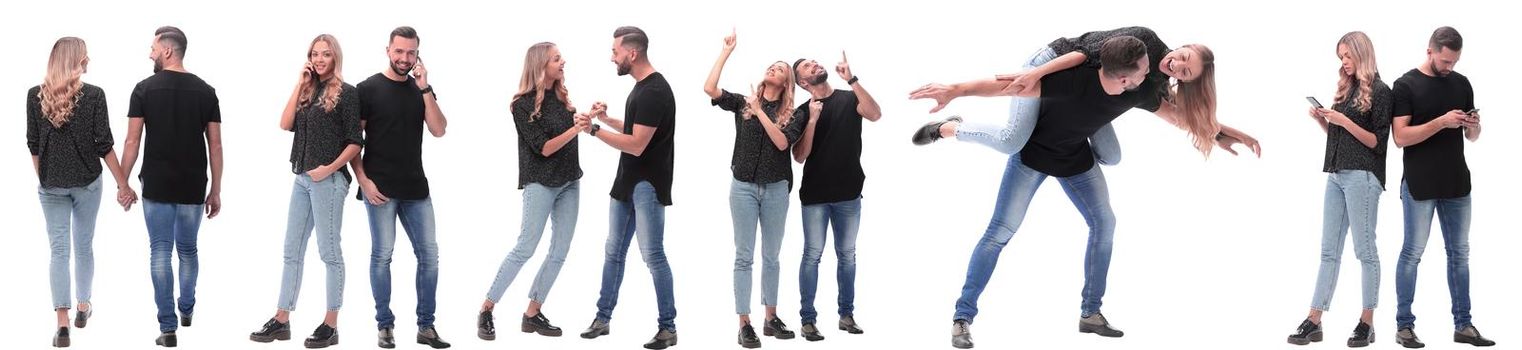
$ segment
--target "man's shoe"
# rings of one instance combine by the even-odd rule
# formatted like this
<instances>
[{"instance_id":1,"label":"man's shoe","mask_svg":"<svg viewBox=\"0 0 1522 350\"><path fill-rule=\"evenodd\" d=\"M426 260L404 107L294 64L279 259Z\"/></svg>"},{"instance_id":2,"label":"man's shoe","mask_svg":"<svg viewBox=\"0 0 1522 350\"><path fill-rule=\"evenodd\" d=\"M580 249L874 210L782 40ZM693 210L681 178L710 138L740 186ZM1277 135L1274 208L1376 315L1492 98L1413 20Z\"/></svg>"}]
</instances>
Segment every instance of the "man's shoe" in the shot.
<instances>
[{"instance_id":1,"label":"man's shoe","mask_svg":"<svg viewBox=\"0 0 1522 350\"><path fill-rule=\"evenodd\" d=\"M1112 327L1104 316L1098 312L1087 317L1081 318L1079 330L1082 333L1093 333L1103 337L1122 337L1125 333Z\"/></svg>"}]
</instances>

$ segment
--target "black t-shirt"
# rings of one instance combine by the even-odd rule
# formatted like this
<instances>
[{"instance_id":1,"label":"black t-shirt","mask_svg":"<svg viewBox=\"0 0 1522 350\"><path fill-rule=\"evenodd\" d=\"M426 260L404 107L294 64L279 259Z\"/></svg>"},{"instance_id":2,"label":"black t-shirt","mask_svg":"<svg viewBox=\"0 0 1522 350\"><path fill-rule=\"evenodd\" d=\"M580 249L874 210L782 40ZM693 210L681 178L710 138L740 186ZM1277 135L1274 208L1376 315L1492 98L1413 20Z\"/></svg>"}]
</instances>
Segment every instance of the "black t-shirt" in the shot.
<instances>
[{"instance_id":1,"label":"black t-shirt","mask_svg":"<svg viewBox=\"0 0 1522 350\"><path fill-rule=\"evenodd\" d=\"M206 134L207 123L221 123L219 103L214 89L194 74L167 70L163 70L137 84L131 95L128 118L143 118L145 136L143 142L142 169L139 175L143 198L156 201L181 204L203 204L208 179Z\"/></svg>"},{"instance_id":2,"label":"black t-shirt","mask_svg":"<svg viewBox=\"0 0 1522 350\"><path fill-rule=\"evenodd\" d=\"M1462 128L1452 128L1439 131L1421 143L1406 146L1403 154L1404 178L1413 199L1422 200L1453 198L1468 196L1471 190L1470 174L1464 155L1464 138ZM1444 77L1427 76L1417 69L1413 69L1395 81L1393 89L1393 116L1409 116L1409 126L1423 125L1452 110L1467 111L1474 108L1473 88L1467 78L1455 71Z\"/></svg>"},{"instance_id":3,"label":"black t-shirt","mask_svg":"<svg viewBox=\"0 0 1522 350\"><path fill-rule=\"evenodd\" d=\"M674 96L664 76L657 72L636 83L626 100L623 134L632 135L636 124L655 128L655 132L640 157L625 153L621 153L618 171L610 195L615 199L622 201L632 201L633 190L636 184L642 181L647 181L655 188L660 202L664 205L672 205L671 192L674 158L674 137L675 121Z\"/></svg>"},{"instance_id":4,"label":"black t-shirt","mask_svg":"<svg viewBox=\"0 0 1522 350\"><path fill-rule=\"evenodd\" d=\"M389 79L382 73L377 73L357 85L360 103L360 119L365 121L363 165L367 177L374 182L380 192L390 198L406 200L421 200L429 197L429 188L421 158L425 112L424 96L412 77L408 76L406 81L399 82Z\"/></svg>"},{"instance_id":5,"label":"black t-shirt","mask_svg":"<svg viewBox=\"0 0 1522 350\"><path fill-rule=\"evenodd\" d=\"M1091 169L1095 163L1088 139L1102 127L1132 108L1143 106L1155 106L1159 97L1143 84L1139 88L1116 95L1110 95L1105 92L1100 82L1099 70L1091 67L1081 66L1046 75L1042 80L1039 117L1029 140L1021 153L1023 164L1050 176L1065 177L1077 175Z\"/></svg>"},{"instance_id":6,"label":"black t-shirt","mask_svg":"<svg viewBox=\"0 0 1522 350\"><path fill-rule=\"evenodd\" d=\"M1149 72L1146 76L1144 85L1135 90L1140 91L1150 91L1159 95L1158 102L1162 101L1162 96L1167 96L1169 77L1159 69L1163 59L1171 50L1150 28L1134 26L1102 31L1088 32L1073 38L1059 38L1047 45L1059 56L1072 52L1079 52L1085 55L1086 59L1084 64L1096 68L1101 67L1099 51L1105 41L1112 38L1122 36L1131 36L1140 40L1145 44L1149 62ZM1140 107L1154 112L1158 107L1154 105L1144 105Z\"/></svg>"},{"instance_id":7,"label":"black t-shirt","mask_svg":"<svg viewBox=\"0 0 1522 350\"><path fill-rule=\"evenodd\" d=\"M862 132L863 118L857 110L859 102L853 91L837 89L822 100L823 107L816 123L810 151L803 168L802 184L799 191L802 205L820 204L854 200L861 197L865 176L860 160L862 149ZM796 107L794 119L805 122L809 119L808 101Z\"/></svg>"}]
</instances>

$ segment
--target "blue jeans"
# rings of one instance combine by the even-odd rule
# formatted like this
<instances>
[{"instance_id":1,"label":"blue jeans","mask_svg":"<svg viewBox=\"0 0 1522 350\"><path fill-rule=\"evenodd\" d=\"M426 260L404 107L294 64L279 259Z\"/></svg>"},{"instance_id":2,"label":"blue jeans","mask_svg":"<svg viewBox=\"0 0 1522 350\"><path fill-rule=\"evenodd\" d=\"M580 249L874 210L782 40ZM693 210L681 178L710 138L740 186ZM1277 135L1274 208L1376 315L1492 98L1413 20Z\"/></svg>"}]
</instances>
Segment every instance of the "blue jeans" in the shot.
<instances>
[{"instance_id":1,"label":"blue jeans","mask_svg":"<svg viewBox=\"0 0 1522 350\"><path fill-rule=\"evenodd\" d=\"M342 174L336 173L321 181L314 181L305 172L296 177L289 207L288 225L284 241L284 264L277 308L294 312L301 285L307 244L315 229L320 258L326 266L327 311L338 311L341 306L345 275L340 240L343 211L343 202L348 192L348 179Z\"/></svg>"},{"instance_id":2,"label":"blue jeans","mask_svg":"<svg viewBox=\"0 0 1522 350\"><path fill-rule=\"evenodd\" d=\"M833 226L835 237L834 247L837 261L838 316L852 316L854 311L854 294L856 267L856 259L855 250L861 215L861 197L853 200L820 204L804 205L801 210L804 239L804 249L800 266L799 283L801 302L800 318L802 323L807 324L816 323L818 314L814 306L818 282L818 268L826 240L826 230Z\"/></svg>"},{"instance_id":3,"label":"blue jeans","mask_svg":"<svg viewBox=\"0 0 1522 350\"><path fill-rule=\"evenodd\" d=\"M415 280L417 302L416 306L417 324L420 328L430 327L434 324L438 275L438 248L435 231L435 219L431 197L418 200L408 200L392 199L378 206L365 202L371 231L372 245L370 264L370 279L372 292L376 305L376 320L380 329L394 328L395 317L389 306L391 299L391 273L390 266L396 238L396 221L400 220L408 237L417 261Z\"/></svg>"},{"instance_id":4,"label":"blue jeans","mask_svg":"<svg viewBox=\"0 0 1522 350\"><path fill-rule=\"evenodd\" d=\"M762 306L777 306L780 272L779 257L785 230L786 216L789 204L790 185L787 180L764 184L732 180L730 196L730 208L734 225L735 257L733 279L737 315L750 315L750 300L752 292L752 269L758 221L762 231Z\"/></svg>"},{"instance_id":5,"label":"blue jeans","mask_svg":"<svg viewBox=\"0 0 1522 350\"><path fill-rule=\"evenodd\" d=\"M987 146L1006 154L1015 154L1020 152L1029 140L1038 119L1041 101L1039 97L1011 97L1009 116L1004 125L984 124L968 121L961 123L956 132L957 139ZM1117 135L1112 124L1106 124L1093 135L1089 139L1095 154L1096 161L1105 165L1117 165L1121 158L1121 151ZM1058 57L1052 49L1044 47L1034 54L1023 66L1023 71L1029 71Z\"/></svg>"},{"instance_id":6,"label":"blue jeans","mask_svg":"<svg viewBox=\"0 0 1522 350\"><path fill-rule=\"evenodd\" d=\"M523 188L523 210L521 228L516 245L503 261L486 296L493 304L499 303L506 290L526 263L534 254L542 237L547 221L552 221L551 231L552 235L548 255L535 278L528 296L533 302L544 303L565 261L575 232L579 207L579 181L573 181L558 187L548 187L532 182Z\"/></svg>"},{"instance_id":7,"label":"blue jeans","mask_svg":"<svg viewBox=\"0 0 1522 350\"><path fill-rule=\"evenodd\" d=\"M655 189L649 182L640 182L634 186L631 203L614 199L610 201L610 231L606 243L605 261L602 276L600 294L597 304L598 310L596 317L606 322L612 319L612 311L616 305L625 267L625 259L630 243L637 238L642 258L650 271L655 287L658 310L658 326L662 329L675 330L674 320L676 316L672 272L663 249L664 223L664 207L659 200Z\"/></svg>"},{"instance_id":8,"label":"blue jeans","mask_svg":"<svg viewBox=\"0 0 1522 350\"><path fill-rule=\"evenodd\" d=\"M1327 311L1336 287L1345 240L1351 227L1355 253L1362 266L1362 296L1363 308L1372 310L1377 306L1380 277L1380 264L1378 258L1376 242L1376 228L1379 197L1383 189L1378 179L1372 172L1360 170L1342 170L1328 175L1324 204L1323 231L1321 243L1320 265L1311 308L1318 310Z\"/></svg>"},{"instance_id":9,"label":"blue jeans","mask_svg":"<svg viewBox=\"0 0 1522 350\"><path fill-rule=\"evenodd\" d=\"M197 243L198 233L204 211L204 204L179 204L144 200L142 206L148 233L151 253L150 261L155 303L158 309L157 317L161 332L172 332L178 328L176 305L180 315L190 316L193 312L196 300L195 293L199 269ZM171 264L171 256L178 252L179 262L179 280L180 284L178 304L175 303L175 273Z\"/></svg>"},{"instance_id":10,"label":"blue jeans","mask_svg":"<svg viewBox=\"0 0 1522 350\"><path fill-rule=\"evenodd\" d=\"M51 188L38 186L38 195L44 214L51 252L49 265L51 294L54 309L67 309L71 307L69 295L70 289L70 250L73 246L75 263L75 296L82 305L90 302L94 267L93 250L94 231L101 195L101 179L97 179L87 186L68 188Z\"/></svg>"},{"instance_id":11,"label":"blue jeans","mask_svg":"<svg viewBox=\"0 0 1522 350\"><path fill-rule=\"evenodd\" d=\"M1018 154L1010 157L999 189L993 216L984 234L975 247L971 257L961 295L957 302L954 318L971 322L978 312L977 301L990 279L1002 250L1019 228L1037 190L1048 175L1025 166ZM1084 264L1085 283L1081 293L1082 298L1081 311L1085 317L1099 312L1106 286L1116 220L1110 205L1107 184L1100 167L1096 166L1081 174L1057 179L1090 228Z\"/></svg>"},{"instance_id":12,"label":"blue jeans","mask_svg":"<svg viewBox=\"0 0 1522 350\"><path fill-rule=\"evenodd\" d=\"M1452 302L1451 312L1456 331L1471 325L1469 285L1470 281L1468 262L1469 244L1468 239L1472 207L1471 196L1455 198L1426 200L1414 200L1403 181L1401 193L1405 222L1404 242L1397 266L1397 278L1396 282L1398 306L1396 318L1399 328L1412 328L1416 318L1411 310L1414 297L1418 265L1429 237L1434 212L1438 216L1446 249L1448 285Z\"/></svg>"}]
</instances>

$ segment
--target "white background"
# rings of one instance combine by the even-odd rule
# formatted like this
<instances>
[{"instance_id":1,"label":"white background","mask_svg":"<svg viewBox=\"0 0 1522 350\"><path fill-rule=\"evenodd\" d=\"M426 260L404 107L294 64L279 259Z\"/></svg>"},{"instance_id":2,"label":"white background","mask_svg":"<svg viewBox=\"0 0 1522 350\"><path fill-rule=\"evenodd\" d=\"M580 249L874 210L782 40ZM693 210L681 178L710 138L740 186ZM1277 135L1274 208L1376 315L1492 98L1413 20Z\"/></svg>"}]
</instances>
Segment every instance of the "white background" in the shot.
<instances>
[{"instance_id":1,"label":"white background","mask_svg":"<svg viewBox=\"0 0 1522 350\"><path fill-rule=\"evenodd\" d=\"M763 340L769 349L945 348L969 253L986 226L1006 157L984 148L951 142L915 148L908 138L928 117L929 102L906 100L907 92L925 83L962 81L1018 69L1021 60L1056 37L1129 25L1149 25L1171 46L1206 43L1218 54L1219 119L1259 137L1266 151L1261 159L1217 153L1205 160L1188 146L1186 135L1141 111L1115 121L1126 153L1122 164L1105 169L1119 223L1104 312L1127 337L1104 339L1075 332L1086 227L1054 181L1042 189L983 297L974 334L980 348L1287 348L1283 340L1304 317L1313 290L1321 232L1324 136L1306 114L1306 95L1332 101L1336 78L1335 42L1345 31L1363 30L1373 39L1386 83L1420 64L1430 31L1441 25L1455 25L1467 41L1458 71L1469 76L1487 118L1485 137L1466 146L1475 186L1471 262L1475 323L1504 346L1519 343L1515 292L1517 230L1506 223L1517 189L1504 179L1517 141L1504 79L1515 70L1515 31L1498 5L1463 1L1408 3L1372 2L1238 3L1101 1L1030 4L948 1L909 4L818 2L720 2L705 4L558 1L508 5L454 2L193 3L135 2L17 2L0 15L0 32L10 33L0 110L13 112L0 133L0 165L0 198L10 198L4 218L13 230L3 252L7 283L3 324L14 348L45 348L54 323L49 305L47 240L23 141L23 91L41 82L50 46L61 35L86 39L92 63L84 80L106 89L118 142L124 138L129 91L152 71L147 55L154 28L172 23L189 34L186 67L217 88L223 108L226 167L223 216L203 222L200 241L201 274L195 326L178 332L187 348L293 348L321 319L324 269L311 248L302 298L292 318L296 340L267 346L245 340L275 309L289 189L289 135L276 124L314 35L334 33L346 51L346 80L354 84L386 67L386 36L395 25L413 25L421 35L421 51L451 124L447 137L425 141L425 163L433 185L441 259L437 328L458 348L635 348L653 334L656 309L648 273L633 248L611 336L589 341L575 336L594 316L606 231L608 193L618 153L594 139L582 140L582 216L570 255L544 311L568 334L560 339L516 333L516 316L545 252L542 247L512 286L498 311L501 333L494 343L473 337L475 313L502 259L516 241L521 210L509 99L516 90L525 49L539 40L560 43L572 99L581 108L601 99L619 107L633 83L608 61L613 28L638 24L651 35L650 59L672 84L680 105L674 206L667 208L666 249L674 270L681 346L687 350L736 347L731 280L732 230L727 204L732 116L710 106L700 87L731 26L739 29L739 46L720 85L739 92L757 81L769 62L807 57L832 67L845 49L860 80L882 105L884 119L864 126L866 185L858 250L857 318L868 333L850 336L834 329L834 254L825 253L818 297L825 342ZM73 335L76 348L148 349L157 332L141 208L124 213L105 201L96 235L95 319ZM345 348L370 348L375 324L368 282L368 229L360 202L345 201L346 301L340 324ZM1394 270L1402 238L1400 151L1392 146L1378 229L1382 276L1375 348L1394 348ZM1433 348L1452 348L1441 237L1434 229L1418 285L1418 331ZM1326 317L1327 342L1314 347L1339 348L1358 317L1359 271L1349 243L1339 290ZM413 349L413 258L405 238L399 237L393 272L399 341ZM793 201L782 259L781 315L796 330L801 229ZM1005 116L1005 99L970 99L954 103L947 111L991 122Z\"/></svg>"}]
</instances>

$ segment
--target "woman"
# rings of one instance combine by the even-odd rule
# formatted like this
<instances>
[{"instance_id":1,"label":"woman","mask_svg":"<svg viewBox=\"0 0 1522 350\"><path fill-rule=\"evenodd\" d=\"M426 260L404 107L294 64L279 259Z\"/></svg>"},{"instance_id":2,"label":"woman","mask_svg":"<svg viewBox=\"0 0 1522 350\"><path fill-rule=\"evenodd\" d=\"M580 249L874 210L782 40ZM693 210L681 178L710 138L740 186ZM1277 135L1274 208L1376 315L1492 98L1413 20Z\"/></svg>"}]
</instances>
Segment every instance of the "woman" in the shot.
<instances>
[{"instance_id":1,"label":"woman","mask_svg":"<svg viewBox=\"0 0 1522 350\"><path fill-rule=\"evenodd\" d=\"M1345 239L1351 228L1355 253L1362 266L1363 311L1359 322L1348 341L1349 347L1363 347L1373 342L1372 318L1378 297L1380 267L1377 254L1375 229L1379 196L1383 190L1387 141L1392 120L1392 96L1390 88L1379 79L1372 43L1364 33L1355 31L1341 37L1335 51L1341 62L1337 90L1332 109L1312 107L1309 114L1327 135L1323 171L1329 173L1325 195L1323 229L1321 240L1321 262L1309 315L1288 339L1291 344L1301 345L1322 341L1321 315L1327 310L1335 288Z\"/></svg>"},{"instance_id":2,"label":"woman","mask_svg":"<svg viewBox=\"0 0 1522 350\"><path fill-rule=\"evenodd\" d=\"M553 221L551 242L548 255L539 272L529 293L528 306L522 317L521 330L551 337L562 336L562 329L551 324L540 310L565 260L573 237L579 209L579 179L584 175L579 165L577 136L587 124L578 122L564 83L564 61L556 44L541 41L527 49L519 89L511 103L513 119L518 132L519 188L523 190L523 211L521 229L516 245L502 263L478 314L478 338L492 341L496 337L492 312L506 290L540 243L547 219Z\"/></svg>"},{"instance_id":3,"label":"woman","mask_svg":"<svg viewBox=\"0 0 1522 350\"><path fill-rule=\"evenodd\" d=\"M46 224L51 252L49 268L51 292L57 319L57 331L53 339L53 347L66 347L70 345L69 317L70 303L69 250L74 249L77 309L74 326L83 329L93 312L90 301L93 276L93 237L101 194L101 158L117 184L118 202L127 210L137 199L115 154L104 92L101 88L80 81L89 63L84 41L73 36L57 39L51 51L43 83L27 92L26 140L39 181L38 193Z\"/></svg>"},{"instance_id":4,"label":"woman","mask_svg":"<svg viewBox=\"0 0 1522 350\"><path fill-rule=\"evenodd\" d=\"M1141 89L1154 89L1164 102L1157 108L1167 114L1179 115L1177 119L1164 117L1190 134L1193 146L1203 154L1208 155L1218 134L1228 132L1232 136L1240 136L1233 129L1218 125L1215 114L1216 106L1213 52L1205 45L1191 44L1170 51L1151 29L1143 27L1127 27L1113 30L1090 32L1075 38L1059 38L1034 54L1024 66L1025 72L1011 75L998 75L999 79L1010 82L1005 91L1010 95L1030 91L1045 75L1084 64L1098 66L1098 49L1105 40L1120 36L1132 36L1142 40L1147 46L1151 68ZM986 145L1006 154L1015 154L1023 148L1034 126L1040 103L1039 98L1013 97L1011 105L1010 117L1003 126L970 124L964 126L960 117L952 117L942 121L928 123L915 134L914 143L922 145L953 135L959 139ZM1111 126L1105 126L1091 139L1098 161L1104 164L1116 164L1120 158L1119 143ZM941 103L930 112L939 111L945 104ZM1169 78L1178 82L1170 86Z\"/></svg>"},{"instance_id":5,"label":"woman","mask_svg":"<svg viewBox=\"0 0 1522 350\"><path fill-rule=\"evenodd\" d=\"M342 73L343 55L335 37L325 34L315 38L309 46L308 59L281 118L280 128L294 133L291 159L292 172L297 174L290 203L288 224L284 244L284 266L277 312L260 330L251 334L251 341L264 342L290 339L289 314L295 307L302 278L303 264L308 239L316 229L319 254L327 269L327 312L324 321L305 342L307 348L321 348L338 344L337 317L341 306L344 280L344 266L340 246L340 234L342 219L342 203L352 179L346 165L359 151L362 143L357 94L352 85L343 82Z\"/></svg>"},{"instance_id":6,"label":"woman","mask_svg":"<svg viewBox=\"0 0 1522 350\"><path fill-rule=\"evenodd\" d=\"M732 33L724 39L724 46L703 87L715 106L733 113L736 133L731 165L733 179L730 194L730 207L734 228L735 259L733 280L737 313L740 325L738 343L745 348L756 348L762 345L749 319L754 250L758 221L762 232L762 304L766 309L763 335L790 340L795 335L776 315L780 265L779 256L784 234L792 175L790 159L791 147L802 135L807 121L793 121L793 73L788 63L780 61L771 64L765 72L758 88L753 85L751 97L718 89L718 82L725 64L736 46L736 35Z\"/></svg>"}]
</instances>

